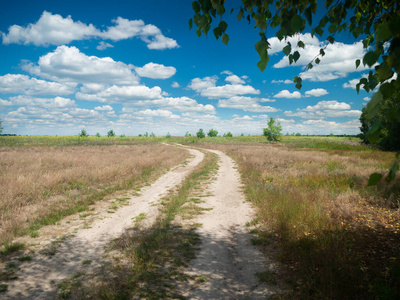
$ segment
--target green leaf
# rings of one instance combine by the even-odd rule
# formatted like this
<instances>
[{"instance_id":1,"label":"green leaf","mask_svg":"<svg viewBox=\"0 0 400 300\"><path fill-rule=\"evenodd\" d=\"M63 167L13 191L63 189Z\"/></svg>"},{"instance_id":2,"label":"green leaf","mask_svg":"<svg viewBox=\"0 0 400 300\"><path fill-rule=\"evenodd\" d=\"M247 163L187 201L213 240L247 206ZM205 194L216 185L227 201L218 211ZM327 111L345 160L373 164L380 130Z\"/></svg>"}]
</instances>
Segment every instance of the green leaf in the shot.
<instances>
[{"instance_id":1,"label":"green leaf","mask_svg":"<svg viewBox=\"0 0 400 300\"><path fill-rule=\"evenodd\" d=\"M374 144L378 140L380 136L381 126L381 121L378 120L373 124L366 134L365 134L368 139L369 140L371 144Z\"/></svg>"},{"instance_id":2,"label":"green leaf","mask_svg":"<svg viewBox=\"0 0 400 300\"><path fill-rule=\"evenodd\" d=\"M269 60L269 56L268 55L262 58L261 59L257 64L257 66L261 71L262 72L264 71L267 65Z\"/></svg>"},{"instance_id":3,"label":"green leaf","mask_svg":"<svg viewBox=\"0 0 400 300\"><path fill-rule=\"evenodd\" d=\"M330 44L333 44L335 42L335 38L331 36L328 36L327 39Z\"/></svg>"},{"instance_id":4,"label":"green leaf","mask_svg":"<svg viewBox=\"0 0 400 300\"><path fill-rule=\"evenodd\" d=\"M299 47L304 49L305 47L304 41L303 43L300 39L300 42L299 40L297 44L298 46Z\"/></svg>"},{"instance_id":5,"label":"green leaf","mask_svg":"<svg viewBox=\"0 0 400 300\"><path fill-rule=\"evenodd\" d=\"M286 44L288 45L283 48L283 53L287 56L290 54L291 50L291 43L289 42Z\"/></svg>"},{"instance_id":6,"label":"green leaf","mask_svg":"<svg viewBox=\"0 0 400 300\"><path fill-rule=\"evenodd\" d=\"M296 84L296 88L300 90L302 86L302 78L298 76L296 76L293 78L293 82L297 83Z\"/></svg>"},{"instance_id":7,"label":"green leaf","mask_svg":"<svg viewBox=\"0 0 400 300\"><path fill-rule=\"evenodd\" d=\"M377 42L382 41L386 41L393 37L393 35L392 31L391 31L388 23L386 22L378 24L375 26L375 30L376 38Z\"/></svg>"},{"instance_id":8,"label":"green leaf","mask_svg":"<svg viewBox=\"0 0 400 300\"><path fill-rule=\"evenodd\" d=\"M311 26L312 22L312 17L311 6L310 6L305 10L304 14L308 24Z\"/></svg>"},{"instance_id":9,"label":"green leaf","mask_svg":"<svg viewBox=\"0 0 400 300\"><path fill-rule=\"evenodd\" d=\"M222 36L222 42L226 45L228 45L229 39L229 35L228 35L224 33Z\"/></svg>"},{"instance_id":10,"label":"green leaf","mask_svg":"<svg viewBox=\"0 0 400 300\"><path fill-rule=\"evenodd\" d=\"M319 64L321 60L318 58L316 58L315 63L318 64Z\"/></svg>"},{"instance_id":11,"label":"green leaf","mask_svg":"<svg viewBox=\"0 0 400 300\"><path fill-rule=\"evenodd\" d=\"M244 12L243 8L241 7L237 17L238 21L240 21L242 19Z\"/></svg>"},{"instance_id":12,"label":"green leaf","mask_svg":"<svg viewBox=\"0 0 400 300\"><path fill-rule=\"evenodd\" d=\"M360 64L360 59L357 59L355 63L356 63L356 68L358 68Z\"/></svg>"},{"instance_id":13,"label":"green leaf","mask_svg":"<svg viewBox=\"0 0 400 300\"><path fill-rule=\"evenodd\" d=\"M193 25L193 20L191 19L189 19L189 30L191 30Z\"/></svg>"},{"instance_id":14,"label":"green leaf","mask_svg":"<svg viewBox=\"0 0 400 300\"><path fill-rule=\"evenodd\" d=\"M300 53L297 51L296 50L293 54L294 63L295 62L297 62L300 57Z\"/></svg>"},{"instance_id":15,"label":"green leaf","mask_svg":"<svg viewBox=\"0 0 400 300\"><path fill-rule=\"evenodd\" d=\"M198 35L199 38L201 35L201 28L197 28L196 30L196 34Z\"/></svg>"},{"instance_id":16,"label":"green leaf","mask_svg":"<svg viewBox=\"0 0 400 300\"><path fill-rule=\"evenodd\" d=\"M302 30L303 24L303 19L298 15L294 15L291 19L291 27L293 32L300 32Z\"/></svg>"},{"instance_id":17,"label":"green leaf","mask_svg":"<svg viewBox=\"0 0 400 300\"><path fill-rule=\"evenodd\" d=\"M320 55L323 57L325 55L325 51L322 49L320 49Z\"/></svg>"},{"instance_id":18,"label":"green leaf","mask_svg":"<svg viewBox=\"0 0 400 300\"><path fill-rule=\"evenodd\" d=\"M194 10L196 14L200 12L201 8L199 3L197 1L193 1L192 4L193 10Z\"/></svg>"},{"instance_id":19,"label":"green leaf","mask_svg":"<svg viewBox=\"0 0 400 300\"><path fill-rule=\"evenodd\" d=\"M217 41L222 34L221 29L219 27L215 27L213 30L213 32L215 36L216 40L217 38Z\"/></svg>"},{"instance_id":20,"label":"green leaf","mask_svg":"<svg viewBox=\"0 0 400 300\"><path fill-rule=\"evenodd\" d=\"M379 173L374 173L370 175L368 182L368 186L372 186L377 185L380 181L382 179L383 175Z\"/></svg>"},{"instance_id":21,"label":"green leaf","mask_svg":"<svg viewBox=\"0 0 400 300\"><path fill-rule=\"evenodd\" d=\"M228 25L225 21L221 21L218 26L221 30L223 32L225 32L228 26Z\"/></svg>"},{"instance_id":22,"label":"green leaf","mask_svg":"<svg viewBox=\"0 0 400 300\"><path fill-rule=\"evenodd\" d=\"M332 24L333 25L331 25L328 27L328 31L332 34L336 32L337 31L337 27L336 26Z\"/></svg>"},{"instance_id":23,"label":"green leaf","mask_svg":"<svg viewBox=\"0 0 400 300\"><path fill-rule=\"evenodd\" d=\"M365 54L363 58L363 64L368 66L371 67L376 63L379 58L380 55L374 52L375 51L370 51Z\"/></svg>"}]
</instances>

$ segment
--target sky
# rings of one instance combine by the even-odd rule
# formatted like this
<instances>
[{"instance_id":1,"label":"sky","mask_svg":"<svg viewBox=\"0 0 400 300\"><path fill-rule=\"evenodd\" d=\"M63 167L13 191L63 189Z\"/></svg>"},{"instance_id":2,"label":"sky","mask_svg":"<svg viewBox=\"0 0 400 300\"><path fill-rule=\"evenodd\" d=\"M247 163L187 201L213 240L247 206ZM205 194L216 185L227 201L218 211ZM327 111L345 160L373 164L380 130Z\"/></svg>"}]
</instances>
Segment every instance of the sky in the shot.
<instances>
[{"instance_id":1,"label":"sky","mask_svg":"<svg viewBox=\"0 0 400 300\"><path fill-rule=\"evenodd\" d=\"M0 17L0 117L4 133L22 135L78 135L83 128L91 135L98 133L105 135L112 128L116 134L129 136L153 132L159 136L168 134L181 136L187 133L194 135L201 127L206 132L211 128L216 129L221 135L230 131L233 135L260 135L271 116L282 124L282 133L321 134L359 134L359 118L362 108L372 95L362 90L357 94L355 84L370 71L362 66L355 68L355 60L362 57L366 52L361 43L344 34L336 36L337 43L328 46L320 64L306 72L305 67L326 43L322 38L305 33L289 39L294 46L300 38L306 45L304 49L296 49L302 54L297 63L290 65L282 50L286 43L277 39L271 29L266 34L271 45L269 63L263 73L257 67L259 57L253 46L259 39L259 31L246 21L237 21L237 9L231 16L228 9L223 18L228 24L229 43L227 47L210 32L208 36L197 37L195 29L189 30L188 20L193 16L191 1L185 0L158 1L154 0L94 1L82 0L56 1L46 0L29 1L3 1ZM304 80L302 90L296 89L292 79L300 74ZM238 9L240 1L232 0L226 6Z\"/></svg>"}]
</instances>

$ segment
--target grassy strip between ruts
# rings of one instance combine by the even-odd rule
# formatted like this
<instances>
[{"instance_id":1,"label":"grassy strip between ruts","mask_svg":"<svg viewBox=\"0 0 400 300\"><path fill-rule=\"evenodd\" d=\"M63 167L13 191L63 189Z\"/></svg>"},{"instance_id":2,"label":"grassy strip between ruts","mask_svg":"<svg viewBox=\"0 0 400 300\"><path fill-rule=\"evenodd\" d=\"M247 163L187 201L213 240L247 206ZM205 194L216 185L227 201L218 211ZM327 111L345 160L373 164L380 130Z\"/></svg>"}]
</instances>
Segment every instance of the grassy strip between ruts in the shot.
<instances>
[{"instance_id":1,"label":"grassy strip between ruts","mask_svg":"<svg viewBox=\"0 0 400 300\"><path fill-rule=\"evenodd\" d=\"M197 205L199 198L192 198L196 190L200 189L218 168L217 155L206 152L203 162L187 178L179 188L163 199L159 215L156 220L151 226L143 228L140 222L146 217L140 214L136 219L136 225L125 235L115 240L110 248L114 256L114 264L108 266L101 276L92 281L81 286L74 280L70 287L66 286L64 281L60 286L60 297L88 297L94 299L129 299L134 295L140 298L151 299L177 299L182 298L175 290L174 283L191 279L201 282L204 278L192 278L182 272L183 268L187 266L189 261L195 257L199 237L195 230L198 225L190 221L191 217L205 210Z\"/></svg>"}]
</instances>

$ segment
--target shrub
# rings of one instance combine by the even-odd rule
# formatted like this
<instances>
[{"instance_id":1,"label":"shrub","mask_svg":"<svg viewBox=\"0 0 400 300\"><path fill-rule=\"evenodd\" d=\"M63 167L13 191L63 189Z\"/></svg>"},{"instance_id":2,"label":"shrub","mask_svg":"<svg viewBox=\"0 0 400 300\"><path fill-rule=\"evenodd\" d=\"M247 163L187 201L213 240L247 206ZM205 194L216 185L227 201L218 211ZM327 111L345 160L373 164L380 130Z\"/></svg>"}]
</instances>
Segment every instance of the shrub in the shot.
<instances>
[{"instance_id":1,"label":"shrub","mask_svg":"<svg viewBox=\"0 0 400 300\"><path fill-rule=\"evenodd\" d=\"M199 130L196 134L198 138L205 138L205 134L203 130L204 129L199 129Z\"/></svg>"},{"instance_id":2,"label":"shrub","mask_svg":"<svg viewBox=\"0 0 400 300\"><path fill-rule=\"evenodd\" d=\"M268 123L268 128L263 128L263 135L266 136L269 141L277 141L280 139L281 135L282 128L279 122L280 121L277 121L273 118L271 117Z\"/></svg>"},{"instance_id":3,"label":"shrub","mask_svg":"<svg viewBox=\"0 0 400 300\"><path fill-rule=\"evenodd\" d=\"M210 129L208 133L206 134L210 137L216 137L218 135L218 131L213 129Z\"/></svg>"},{"instance_id":4,"label":"shrub","mask_svg":"<svg viewBox=\"0 0 400 300\"><path fill-rule=\"evenodd\" d=\"M79 135L81 137L88 137L89 136L85 129L82 129Z\"/></svg>"},{"instance_id":5,"label":"shrub","mask_svg":"<svg viewBox=\"0 0 400 300\"><path fill-rule=\"evenodd\" d=\"M115 132L112 130L111 130L107 132L107 136L110 137L115 137Z\"/></svg>"}]
</instances>

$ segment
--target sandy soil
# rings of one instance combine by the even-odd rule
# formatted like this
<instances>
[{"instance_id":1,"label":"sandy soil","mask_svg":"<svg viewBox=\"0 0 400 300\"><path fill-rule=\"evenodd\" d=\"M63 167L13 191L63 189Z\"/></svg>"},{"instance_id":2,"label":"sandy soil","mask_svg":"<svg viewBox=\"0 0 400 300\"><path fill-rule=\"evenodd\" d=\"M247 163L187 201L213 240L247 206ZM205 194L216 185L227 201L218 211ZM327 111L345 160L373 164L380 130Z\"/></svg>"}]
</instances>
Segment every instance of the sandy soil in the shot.
<instances>
[{"instance_id":1,"label":"sandy soil","mask_svg":"<svg viewBox=\"0 0 400 300\"><path fill-rule=\"evenodd\" d=\"M203 278L204 283L190 282L179 286L180 293L190 299L265 299L280 291L274 284L270 285L260 282L256 276L257 272L267 272L271 274L275 274L277 266L260 252L256 247L251 244L251 237L246 223L252 220L253 211L249 203L245 201L245 197L241 189L240 175L233 160L220 151L208 150L219 155L219 169L216 177L207 188L204 193L211 196L202 198L206 202L200 206L213 209L197 217L195 221L202 224L198 231L202 241L201 248L190 268L186 272L190 275Z\"/></svg>"},{"instance_id":2,"label":"sandy soil","mask_svg":"<svg viewBox=\"0 0 400 300\"><path fill-rule=\"evenodd\" d=\"M139 196L131 197L129 205L122 207L112 214L106 212L102 215L98 215L89 228L80 230L70 238L60 241L32 256L32 260L21 265L17 273L18 279L6 282L8 286L7 292L1 295L1 299L56 299L57 285L60 281L71 277L82 272L89 273L101 266L105 249L112 240L120 236L127 227L133 226L134 218L142 213L146 213L146 220L150 222L157 215L158 209L155 204L173 188L181 183L188 174L203 160L204 154L198 150L188 149L192 157L188 163L175 168L162 176L150 186L142 188ZM83 264L84 261L91 261L91 264Z\"/></svg>"},{"instance_id":3,"label":"sandy soil","mask_svg":"<svg viewBox=\"0 0 400 300\"><path fill-rule=\"evenodd\" d=\"M252 209L241 190L240 175L232 159L220 151L209 150L219 156L219 168L217 173L205 189L202 207L213 208L192 221L203 224L198 230L201 238L200 250L185 273L204 278L203 282L186 282L177 286L178 292L189 299L264 299L278 292L277 286L260 283L256 275L257 272L267 272L272 275L276 270L274 263L264 256L251 242L246 223L252 220ZM18 279L6 282L9 290L1 295L2 299L50 299L57 298L57 283L81 272L87 274L93 273L104 264L104 251L111 241L123 234L126 228L133 226L135 217L142 213L146 213L146 222L153 222L158 211L157 203L170 190L181 183L184 179L202 160L204 156L202 152L186 147L192 156L188 164L177 167L160 177L155 183L142 189L139 196L133 196L129 201L129 205L119 208L113 215L106 212L95 217L89 228L77 230L75 234L44 249L55 251L50 255L44 251L32 255L32 261L21 264L17 273ZM70 232L74 227L66 228L64 222L64 230L64 234ZM84 261L91 261L91 264L83 264Z\"/></svg>"}]
</instances>

